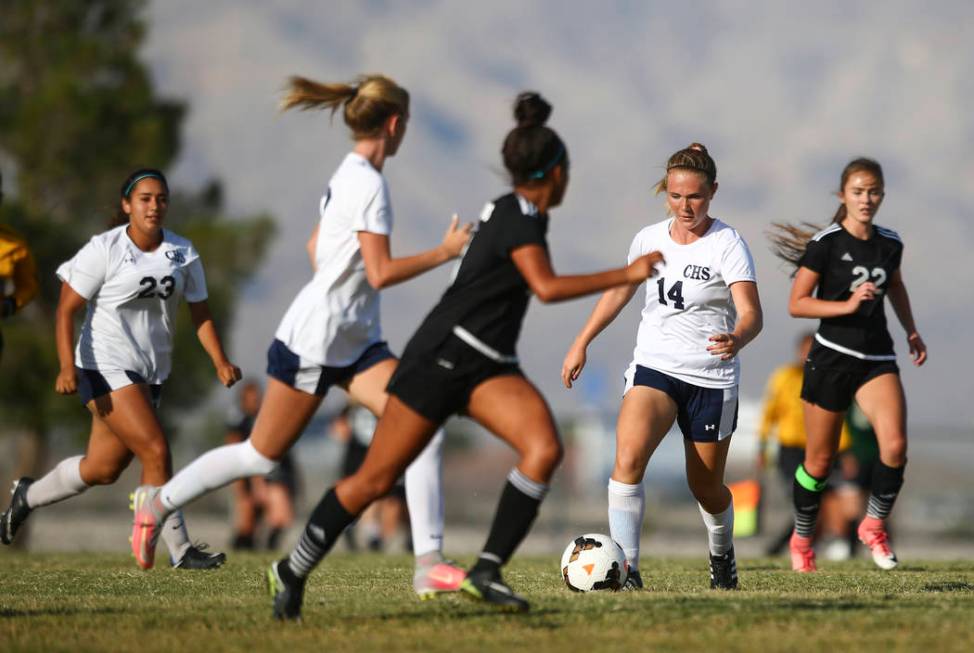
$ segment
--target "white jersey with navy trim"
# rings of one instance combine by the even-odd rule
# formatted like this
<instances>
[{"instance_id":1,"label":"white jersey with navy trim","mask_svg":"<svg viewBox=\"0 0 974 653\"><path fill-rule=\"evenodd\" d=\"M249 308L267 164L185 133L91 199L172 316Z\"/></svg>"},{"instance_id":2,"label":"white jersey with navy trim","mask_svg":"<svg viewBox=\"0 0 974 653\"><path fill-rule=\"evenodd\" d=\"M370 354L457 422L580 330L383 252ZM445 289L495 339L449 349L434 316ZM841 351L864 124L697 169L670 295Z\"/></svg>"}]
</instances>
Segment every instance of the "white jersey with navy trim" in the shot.
<instances>
[{"instance_id":1,"label":"white jersey with navy trim","mask_svg":"<svg viewBox=\"0 0 974 653\"><path fill-rule=\"evenodd\" d=\"M172 343L177 309L181 298L191 303L207 300L206 282L200 257L190 241L167 230L163 230L163 240L159 247L149 253L139 249L127 234L127 224L93 237L72 259L58 267L57 276L88 301L85 318L75 352L76 366L101 372L133 371L142 376L148 384L161 384L170 374Z\"/></svg>"},{"instance_id":2,"label":"white jersey with navy trim","mask_svg":"<svg viewBox=\"0 0 974 653\"><path fill-rule=\"evenodd\" d=\"M737 356L725 362L707 351L711 335L734 332L737 315L730 291L732 283L756 281L755 266L746 243L736 230L716 218L702 237L687 245L676 243L670 235L672 218L642 229L633 240L628 257L630 263L639 257L653 251L661 251L666 261L658 267L658 275L647 280L645 301L630 370L639 365L657 370L690 384L707 388L726 388L739 385L740 365Z\"/></svg>"},{"instance_id":3,"label":"white jersey with navy trim","mask_svg":"<svg viewBox=\"0 0 974 653\"><path fill-rule=\"evenodd\" d=\"M347 155L331 179L319 207L320 218L315 256L316 272L291 303L276 332L276 338L301 357L322 366L343 367L354 363L368 346L381 340L379 292L368 283L357 232L363 231L387 236L391 234L393 217L388 188L384 177L362 155L352 152Z\"/></svg>"}]
</instances>

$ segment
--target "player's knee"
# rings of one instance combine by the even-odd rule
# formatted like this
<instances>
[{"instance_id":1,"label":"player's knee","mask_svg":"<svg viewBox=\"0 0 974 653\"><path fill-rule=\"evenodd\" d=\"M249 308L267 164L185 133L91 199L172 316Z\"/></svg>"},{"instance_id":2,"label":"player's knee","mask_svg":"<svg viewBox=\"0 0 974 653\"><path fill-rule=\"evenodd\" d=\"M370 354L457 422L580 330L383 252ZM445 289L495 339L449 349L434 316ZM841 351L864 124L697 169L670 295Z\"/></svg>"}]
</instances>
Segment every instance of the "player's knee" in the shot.
<instances>
[{"instance_id":1,"label":"player's knee","mask_svg":"<svg viewBox=\"0 0 974 653\"><path fill-rule=\"evenodd\" d=\"M532 442L524 457L526 463L533 467L543 470L549 474L555 470L562 461L564 454L564 450L560 441L556 438L551 438Z\"/></svg>"},{"instance_id":2,"label":"player's knee","mask_svg":"<svg viewBox=\"0 0 974 653\"><path fill-rule=\"evenodd\" d=\"M816 478L821 479L828 477L834 461L834 456L826 453L822 454L812 454L807 451L803 464L805 471L810 475Z\"/></svg>"},{"instance_id":3,"label":"player's knee","mask_svg":"<svg viewBox=\"0 0 974 653\"><path fill-rule=\"evenodd\" d=\"M885 444L881 449L881 458L885 464L891 467L900 467L904 465L906 461L907 451L907 441L905 436L894 439L889 444Z\"/></svg>"},{"instance_id":4,"label":"player's knee","mask_svg":"<svg viewBox=\"0 0 974 653\"><path fill-rule=\"evenodd\" d=\"M689 488L696 501L705 507L709 507L724 503L729 492L726 487L720 479L696 479L688 482Z\"/></svg>"},{"instance_id":5,"label":"player's knee","mask_svg":"<svg viewBox=\"0 0 974 653\"><path fill-rule=\"evenodd\" d=\"M624 448L620 448L616 453L613 477L617 480L634 478L641 479L644 471L643 459L637 451ZM635 481L625 481L628 482L637 482Z\"/></svg>"},{"instance_id":6,"label":"player's knee","mask_svg":"<svg viewBox=\"0 0 974 653\"><path fill-rule=\"evenodd\" d=\"M142 447L139 453L139 457L144 466L166 466L170 452L166 440L162 437L152 439Z\"/></svg>"},{"instance_id":7,"label":"player's knee","mask_svg":"<svg viewBox=\"0 0 974 653\"><path fill-rule=\"evenodd\" d=\"M271 473L277 466L278 462L273 460L262 454L253 446L252 442L248 439L247 441L236 445L229 445L237 448L242 468L246 470L250 475L261 476Z\"/></svg>"},{"instance_id":8,"label":"player's knee","mask_svg":"<svg viewBox=\"0 0 974 653\"><path fill-rule=\"evenodd\" d=\"M86 480L89 485L110 485L116 482L125 468L125 465L100 465L89 470Z\"/></svg>"}]
</instances>

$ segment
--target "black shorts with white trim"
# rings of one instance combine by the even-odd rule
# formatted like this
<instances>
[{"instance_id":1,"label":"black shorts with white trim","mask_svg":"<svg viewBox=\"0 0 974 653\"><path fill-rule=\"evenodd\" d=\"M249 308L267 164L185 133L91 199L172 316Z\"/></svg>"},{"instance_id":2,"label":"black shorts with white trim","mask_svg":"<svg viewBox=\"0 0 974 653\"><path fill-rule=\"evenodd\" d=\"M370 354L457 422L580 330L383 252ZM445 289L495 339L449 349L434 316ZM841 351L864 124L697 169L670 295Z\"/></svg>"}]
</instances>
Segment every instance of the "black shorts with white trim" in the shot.
<instances>
[{"instance_id":1,"label":"black shorts with white trim","mask_svg":"<svg viewBox=\"0 0 974 653\"><path fill-rule=\"evenodd\" d=\"M833 350L816 340L805 362L801 396L803 400L834 412L843 412L848 410L859 388L872 379L885 374L899 374L899 369L895 360L865 360Z\"/></svg>"}]
</instances>

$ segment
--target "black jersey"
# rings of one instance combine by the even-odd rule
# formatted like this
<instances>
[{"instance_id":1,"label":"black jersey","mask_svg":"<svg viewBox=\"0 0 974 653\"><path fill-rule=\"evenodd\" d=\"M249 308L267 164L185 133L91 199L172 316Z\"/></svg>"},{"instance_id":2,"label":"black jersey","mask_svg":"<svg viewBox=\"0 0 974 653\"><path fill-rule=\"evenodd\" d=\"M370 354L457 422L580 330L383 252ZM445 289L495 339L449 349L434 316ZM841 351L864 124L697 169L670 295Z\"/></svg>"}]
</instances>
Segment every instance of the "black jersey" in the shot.
<instances>
[{"instance_id":1,"label":"black jersey","mask_svg":"<svg viewBox=\"0 0 974 653\"><path fill-rule=\"evenodd\" d=\"M819 343L844 354L867 360L895 360L892 340L887 328L884 306L885 292L893 275L900 267L903 248L902 241L895 231L874 225L872 236L866 240L855 238L837 223L813 236L798 264L820 274L816 296L821 300L846 301L858 286L867 282L873 282L877 288L877 299L862 302L856 312L850 315L822 319L816 338Z\"/></svg>"},{"instance_id":2,"label":"black jersey","mask_svg":"<svg viewBox=\"0 0 974 653\"><path fill-rule=\"evenodd\" d=\"M434 351L452 333L485 355L499 362L514 362L516 345L531 293L530 288L509 255L514 248L536 243L547 249L546 235L549 218L521 196L511 193L499 198L485 207L476 230L456 268L453 281L437 304L427 316L409 343L404 354Z\"/></svg>"}]
</instances>

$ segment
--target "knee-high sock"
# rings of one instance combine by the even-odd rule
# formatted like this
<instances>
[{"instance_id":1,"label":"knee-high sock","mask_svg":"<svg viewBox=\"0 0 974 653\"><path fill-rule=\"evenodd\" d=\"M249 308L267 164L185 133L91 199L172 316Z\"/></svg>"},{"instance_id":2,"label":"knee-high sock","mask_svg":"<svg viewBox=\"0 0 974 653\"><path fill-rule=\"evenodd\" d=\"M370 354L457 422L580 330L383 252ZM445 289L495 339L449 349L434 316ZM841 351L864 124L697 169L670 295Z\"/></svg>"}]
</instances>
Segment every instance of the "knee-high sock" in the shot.
<instances>
[{"instance_id":1,"label":"knee-high sock","mask_svg":"<svg viewBox=\"0 0 974 653\"><path fill-rule=\"evenodd\" d=\"M334 488L330 488L313 511L296 547L287 558L287 565L279 565L279 571L286 574L290 572L295 578L306 578L317 564L325 557L347 526L353 522L356 516L348 512L339 501Z\"/></svg>"},{"instance_id":2,"label":"knee-high sock","mask_svg":"<svg viewBox=\"0 0 974 653\"><path fill-rule=\"evenodd\" d=\"M531 480L515 467L509 474L507 482L504 487L487 541L472 571L483 569L496 569L506 563L527 534L538 512L541 503L548 490L548 485Z\"/></svg>"},{"instance_id":3,"label":"knee-high sock","mask_svg":"<svg viewBox=\"0 0 974 653\"><path fill-rule=\"evenodd\" d=\"M161 537L165 542L170 554L170 560L174 563L180 561L190 544L188 533L185 525L182 511L177 510L168 515L161 532Z\"/></svg>"},{"instance_id":4,"label":"knee-high sock","mask_svg":"<svg viewBox=\"0 0 974 653\"><path fill-rule=\"evenodd\" d=\"M640 545L640 538L645 506L644 487L642 483L634 484L621 483L610 478L608 485L608 518L611 538L621 546L632 569L637 570L639 565Z\"/></svg>"},{"instance_id":5,"label":"knee-high sock","mask_svg":"<svg viewBox=\"0 0 974 653\"><path fill-rule=\"evenodd\" d=\"M904 481L905 464L898 468L890 467L878 460L871 478L871 491L867 508L867 515L877 519L886 519L889 515L897 498Z\"/></svg>"},{"instance_id":6,"label":"knee-high sock","mask_svg":"<svg viewBox=\"0 0 974 653\"><path fill-rule=\"evenodd\" d=\"M82 493L90 487L81 479L80 463L84 456L79 455L61 461L58 465L44 476L31 484L27 490L26 496L27 504L31 509L52 504Z\"/></svg>"},{"instance_id":7,"label":"knee-high sock","mask_svg":"<svg viewBox=\"0 0 974 653\"><path fill-rule=\"evenodd\" d=\"M163 486L159 496L161 506L167 513L180 508L206 493L241 478L269 474L278 463L258 453L249 439L244 442L223 446L205 453L179 472Z\"/></svg>"},{"instance_id":8,"label":"knee-high sock","mask_svg":"<svg viewBox=\"0 0 974 653\"><path fill-rule=\"evenodd\" d=\"M815 478L807 472L802 464L796 470L793 488L793 501L795 512L795 531L800 537L813 538L815 534L822 494L827 485L827 478Z\"/></svg>"},{"instance_id":9,"label":"knee-high sock","mask_svg":"<svg viewBox=\"0 0 974 653\"><path fill-rule=\"evenodd\" d=\"M722 556L732 547L733 523L734 519L733 502L731 502L725 510L718 514L712 514L706 511L702 505L698 504L699 510L708 531L708 539L710 554L714 556Z\"/></svg>"},{"instance_id":10,"label":"knee-high sock","mask_svg":"<svg viewBox=\"0 0 974 653\"><path fill-rule=\"evenodd\" d=\"M444 501L442 487L442 450L445 432L440 428L426 447L407 469L405 475L405 489L413 541L414 553L416 558L429 554L442 552L444 520Z\"/></svg>"}]
</instances>

